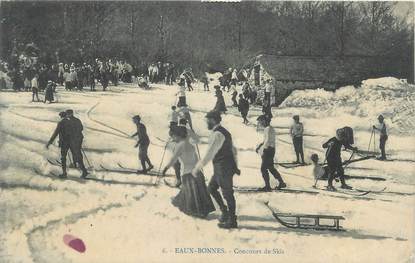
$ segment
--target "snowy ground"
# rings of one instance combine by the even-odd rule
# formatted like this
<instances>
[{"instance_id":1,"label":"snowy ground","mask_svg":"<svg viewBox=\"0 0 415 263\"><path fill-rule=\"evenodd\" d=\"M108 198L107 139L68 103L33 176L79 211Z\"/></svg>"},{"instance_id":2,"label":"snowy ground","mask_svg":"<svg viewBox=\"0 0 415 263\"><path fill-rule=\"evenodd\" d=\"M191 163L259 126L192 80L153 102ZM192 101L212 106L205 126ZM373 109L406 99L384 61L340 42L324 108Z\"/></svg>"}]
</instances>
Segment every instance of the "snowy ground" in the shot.
<instances>
[{"instance_id":1,"label":"snowy ground","mask_svg":"<svg viewBox=\"0 0 415 263\"><path fill-rule=\"evenodd\" d=\"M71 107L84 124L84 145L88 158L94 167L116 168L118 162L137 169L137 150L133 147L135 142L125 136L133 133L135 128L131 121L133 115L140 114L147 127L152 143L149 150L151 160L159 166L167 133L167 114L175 99L176 88L156 84L153 90L145 91L126 84L104 92L67 92L60 88L58 94L59 104L30 103L30 93L1 92L0 139L1 150L0 159L0 262L229 262L259 260L266 262L410 262L413 258L414 227L415 157L413 137L392 129L387 147L391 161L385 162L369 160L352 164L345 170L348 175L382 177L386 181L364 180L349 180L352 186L364 189L380 189L387 187L386 192L359 197L321 191L317 195L284 193L236 193L239 228L231 231L218 229L216 225L218 212L209 216L207 220L195 219L181 213L170 204L170 200L178 191L161 184L152 186L157 179L153 177L95 171L92 175L96 180L78 181L79 172L71 168L68 181L39 175L33 171L33 167L48 175L51 171L59 173L61 169L48 163L47 159L59 159L59 152L56 143L46 151L45 145L55 127L59 112ZM294 113L300 114L306 130L305 145L306 157L315 152L323 156L321 144L334 135L335 129L347 125L355 128L356 146L366 150L374 118L339 113L322 117L311 106L275 108L273 124L278 129L277 158L279 162L291 161L295 158L287 129ZM263 183L259 170L260 160L254 150L261 137L253 126L245 126L234 108L229 107L229 112L224 118L223 125L230 130L239 153L239 161L242 175L234 178L235 185L260 187ZM342 224L347 232L323 232L287 229L276 222L262 201L267 201L281 212L342 215L347 219ZM215 100L213 93L205 93L199 89L187 95L191 107L194 126L197 133L203 136L200 151L205 152L208 133L204 120L204 114L213 107ZM290 188L312 190L313 179L309 167L290 169L278 168ZM65 245L62 239L65 234L71 234L85 241L86 252L81 254ZM224 254L196 253L177 253L176 248L224 248ZM256 249L278 249L278 254L264 255L248 254ZM253 122L261 109L252 109L249 116ZM213 169L209 166L204 169L209 179ZM226 103L231 104L229 94L225 94ZM344 160L351 154L344 151Z\"/></svg>"}]
</instances>

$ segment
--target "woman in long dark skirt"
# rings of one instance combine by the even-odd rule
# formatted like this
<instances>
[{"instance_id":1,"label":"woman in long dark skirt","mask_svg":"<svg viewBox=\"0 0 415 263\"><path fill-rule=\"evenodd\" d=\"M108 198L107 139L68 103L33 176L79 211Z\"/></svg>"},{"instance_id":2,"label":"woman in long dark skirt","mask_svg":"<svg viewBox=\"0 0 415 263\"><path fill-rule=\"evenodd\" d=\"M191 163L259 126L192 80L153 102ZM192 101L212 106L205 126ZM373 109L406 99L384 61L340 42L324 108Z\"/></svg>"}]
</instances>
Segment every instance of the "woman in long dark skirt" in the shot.
<instances>
[{"instance_id":1,"label":"woman in long dark skirt","mask_svg":"<svg viewBox=\"0 0 415 263\"><path fill-rule=\"evenodd\" d=\"M216 86L215 85L216 92L215 90L215 95L217 98L217 100L215 106L213 110L223 113L226 113L227 110L226 107L223 95L221 90L216 88Z\"/></svg>"},{"instance_id":2,"label":"woman in long dark skirt","mask_svg":"<svg viewBox=\"0 0 415 263\"><path fill-rule=\"evenodd\" d=\"M204 175L200 172L195 178L191 173L192 170L198 162L197 154L194 146L189 141L186 128L179 126L171 127L171 135L173 140L176 144L174 149L173 156L164 169L163 174L178 161L179 159L182 179L182 183L180 191L172 200L173 205L179 208L179 210L188 215L201 218L205 218L209 213L215 211L215 209L209 193L206 186Z\"/></svg>"},{"instance_id":3,"label":"woman in long dark skirt","mask_svg":"<svg viewBox=\"0 0 415 263\"><path fill-rule=\"evenodd\" d=\"M48 81L48 82L45 92L45 98L44 103L46 103L46 101L50 101L48 102L51 103L54 101L54 94L53 96L54 89L54 85L52 81Z\"/></svg>"}]
</instances>

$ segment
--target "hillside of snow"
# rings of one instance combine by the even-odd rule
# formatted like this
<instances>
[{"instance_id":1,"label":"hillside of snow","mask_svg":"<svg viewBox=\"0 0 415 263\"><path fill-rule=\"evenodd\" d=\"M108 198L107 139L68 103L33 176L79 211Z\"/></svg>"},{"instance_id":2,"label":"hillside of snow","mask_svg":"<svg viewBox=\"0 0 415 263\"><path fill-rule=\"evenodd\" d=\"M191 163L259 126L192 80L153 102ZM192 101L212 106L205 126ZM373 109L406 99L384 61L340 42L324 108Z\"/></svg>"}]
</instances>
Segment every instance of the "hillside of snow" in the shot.
<instances>
[{"instance_id":1,"label":"hillside of snow","mask_svg":"<svg viewBox=\"0 0 415 263\"><path fill-rule=\"evenodd\" d=\"M140 114L150 136L149 156L158 172L161 162L165 163L170 154L162 155L168 135L168 115L170 108L176 101L177 86L155 85L149 90L142 90L133 85L110 86L108 92L70 92L58 87L58 104L31 103L31 92L0 93L0 234L0 262L86 262L90 263L137 262L248 262L259 259L263 262L409 262L413 256L414 242L415 150L413 136L398 130L391 114L408 99L412 86L397 83L390 86L389 79L369 80L359 89L345 87L333 94L320 91L295 91L284 103L282 108L273 109L274 118L272 123L277 133L277 152L275 160L279 162L292 162L295 156L288 130L293 114L299 114L305 128L304 142L306 159L315 152L323 159L324 151L321 145L335 134L335 129L348 125L355 129L355 146L367 151L371 130L378 113L386 114L386 123L393 126L387 146L388 157L391 161L383 162L372 159L351 164L345 170L346 174L357 177L348 181L354 188L386 191L362 196L354 196L311 188L314 181L310 166L288 169L276 166L290 189L314 191L318 194L277 192L267 193L235 193L239 228L232 230L219 229L216 225L219 211L212 213L206 220L189 217L171 205L171 199L179 191L165 185L163 181L151 176L106 171L101 168L118 169L118 163L131 168L139 169L135 141L127 136L135 132L131 117ZM52 175L60 173L60 168L47 161L59 159L60 153L56 143L47 150L45 146L57 124L59 111L72 108L84 125L84 149L90 163L91 180L79 180L80 171L69 168L69 179L61 180ZM263 137L253 125L245 126L238 112L232 105L229 92L224 93L229 112L223 116L223 126L229 129L238 152L238 161L242 174L233 178L236 186L263 187L263 181L260 172L260 159L254 150ZM338 232L289 229L278 223L264 204L266 200L279 212L340 215L346 217L342 224L346 231ZM195 130L203 138L199 147L201 154L205 153L209 134L204 118L205 113L214 107L215 101L214 91L204 93L202 85L198 84L194 92L187 93ZM62 238L68 234L81 238L87 250L81 254L66 245ZM221 248L225 253L179 253L181 248ZM279 249L279 254L250 254L249 251ZM261 109L253 106L249 114L250 121L254 123ZM213 172L210 164L203 170L208 181ZM350 151L342 153L343 159L350 158ZM386 100L377 100L383 91L386 95ZM319 187L323 189L327 182L319 182ZM371 99L365 100L364 94L371 94ZM271 178L271 185L275 187L276 181ZM173 183L173 176L165 179ZM390 87L380 89L379 84Z\"/></svg>"},{"instance_id":2,"label":"hillside of snow","mask_svg":"<svg viewBox=\"0 0 415 263\"><path fill-rule=\"evenodd\" d=\"M334 92L326 91L322 89L310 90L296 90L282 103L280 107L285 108L297 107L309 109L323 117L330 116L337 116L345 114L375 120L380 113L390 120L390 128L404 134L415 134L415 85L409 84L396 78L388 77L363 81L360 87L347 86L340 88Z\"/></svg>"}]
</instances>

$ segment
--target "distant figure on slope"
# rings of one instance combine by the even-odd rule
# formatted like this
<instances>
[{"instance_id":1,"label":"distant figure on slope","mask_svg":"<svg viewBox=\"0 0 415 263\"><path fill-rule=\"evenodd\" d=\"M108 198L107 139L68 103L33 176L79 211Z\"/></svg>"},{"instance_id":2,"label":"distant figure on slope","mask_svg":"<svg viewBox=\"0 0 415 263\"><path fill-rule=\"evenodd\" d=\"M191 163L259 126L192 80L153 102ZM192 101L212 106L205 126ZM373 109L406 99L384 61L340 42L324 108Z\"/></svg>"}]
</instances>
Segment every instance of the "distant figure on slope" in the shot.
<instances>
[{"instance_id":1,"label":"distant figure on slope","mask_svg":"<svg viewBox=\"0 0 415 263\"><path fill-rule=\"evenodd\" d=\"M353 147L347 142L345 133L343 129L338 129L336 132L336 137L332 138L322 145L323 148L327 148L326 155L327 165L328 163L329 174L327 190L332 191L336 191L332 184L334 179L336 175L340 178L341 184L341 188L345 189L349 189L353 188L346 184L344 176L344 170L342 166L341 151L342 146L353 151L357 151L357 147Z\"/></svg>"},{"instance_id":2,"label":"distant figure on slope","mask_svg":"<svg viewBox=\"0 0 415 263\"><path fill-rule=\"evenodd\" d=\"M141 118L138 114L132 118L132 119L134 123L135 123L137 128L137 132L130 136L133 137L138 136L138 140L135 146L133 147L139 147L139 149L138 156L141 163L142 169L143 170L137 170L137 173L147 174L147 172L154 168L148 156L148 149L150 142L149 137L148 137L145 125L141 123ZM146 163L148 164L148 168L146 167Z\"/></svg>"},{"instance_id":3,"label":"distant figure on slope","mask_svg":"<svg viewBox=\"0 0 415 263\"><path fill-rule=\"evenodd\" d=\"M247 118L248 113L249 109L249 102L244 98L242 94L239 95L238 109L241 114L242 118L243 118L243 122L244 124L248 124L249 122Z\"/></svg>"},{"instance_id":4,"label":"distant figure on slope","mask_svg":"<svg viewBox=\"0 0 415 263\"><path fill-rule=\"evenodd\" d=\"M269 180L269 171L279 183L275 189L281 189L287 187L283 180L279 172L275 169L274 165L275 147L275 138L276 136L274 128L270 124L270 120L264 115L257 117L258 125L264 128L264 138L262 143L257 147L256 151L260 155L262 160L261 167L261 172L266 186L257 190L264 191L271 191L271 188Z\"/></svg>"},{"instance_id":5,"label":"distant figure on slope","mask_svg":"<svg viewBox=\"0 0 415 263\"><path fill-rule=\"evenodd\" d=\"M40 101L40 100L38 96L39 86L38 78L38 74L35 74L35 75L31 81L32 95L32 102L34 102L34 101L35 96L38 102Z\"/></svg>"},{"instance_id":6,"label":"distant figure on slope","mask_svg":"<svg viewBox=\"0 0 415 263\"><path fill-rule=\"evenodd\" d=\"M209 80L207 76L205 75L201 78L201 82L202 82L204 87L204 91L209 91Z\"/></svg>"},{"instance_id":7,"label":"distant figure on slope","mask_svg":"<svg viewBox=\"0 0 415 263\"><path fill-rule=\"evenodd\" d=\"M179 117L179 119L185 119L189 125L190 129L192 129L193 131L192 121L189 109L187 106L188 105L184 105L180 106L178 111Z\"/></svg>"},{"instance_id":8,"label":"distant figure on slope","mask_svg":"<svg viewBox=\"0 0 415 263\"><path fill-rule=\"evenodd\" d=\"M296 155L296 162L294 163L300 163L300 156L301 158L301 164L305 164L304 158L303 147L303 132L304 130L303 125L300 121L300 119L298 115L294 115L293 118L294 122L290 128L290 132L293 142L294 148Z\"/></svg>"},{"instance_id":9,"label":"distant figure on slope","mask_svg":"<svg viewBox=\"0 0 415 263\"><path fill-rule=\"evenodd\" d=\"M170 128L174 126L177 126L178 124L179 118L179 114L176 110L176 106L172 106L171 109L171 111L169 115L169 122L170 120L169 126Z\"/></svg>"},{"instance_id":10,"label":"distant figure on slope","mask_svg":"<svg viewBox=\"0 0 415 263\"><path fill-rule=\"evenodd\" d=\"M380 135L380 140L379 147L381 151L381 156L378 158L376 159L381 160L386 160L386 155L385 148L386 142L388 139L387 129L386 124L385 124L383 115L379 115L378 117L379 125L377 126L373 125L373 129L379 131Z\"/></svg>"},{"instance_id":11,"label":"distant figure on slope","mask_svg":"<svg viewBox=\"0 0 415 263\"><path fill-rule=\"evenodd\" d=\"M236 100L238 93L236 89L236 83L232 82L230 90L231 94L232 94L232 98L233 106L236 107L238 106L237 99Z\"/></svg>"},{"instance_id":12,"label":"distant figure on slope","mask_svg":"<svg viewBox=\"0 0 415 263\"><path fill-rule=\"evenodd\" d=\"M61 158L62 174L58 177L65 178L67 177L66 166L66 158L68 151L70 148L70 142L69 131L67 127L67 124L68 120L66 117L66 112L60 112L59 115L61 119L58 123L56 128L54 132L48 142L46 146L47 150L52 143L53 143L57 136L59 136L58 143L58 145L61 150Z\"/></svg>"},{"instance_id":13,"label":"distant figure on slope","mask_svg":"<svg viewBox=\"0 0 415 263\"><path fill-rule=\"evenodd\" d=\"M44 103L46 103L46 101L50 101L48 102L51 103L54 101L54 94L53 96L55 86L54 86L55 84L51 81L49 79L45 92L45 98Z\"/></svg>"},{"instance_id":14,"label":"distant figure on slope","mask_svg":"<svg viewBox=\"0 0 415 263\"><path fill-rule=\"evenodd\" d=\"M215 210L214 206L206 186L204 175L199 170L196 174L192 175L192 169L196 166L198 159L195 148L188 140L187 132L185 127L180 126L176 127L172 127L170 132L173 140L176 143L172 158L167 164L163 170L163 176L168 169L178 161L180 162L180 174L182 178L182 186L180 192L173 198L172 203L175 206L179 208L179 210L188 215L197 217L204 218L211 212Z\"/></svg>"},{"instance_id":15,"label":"distant figure on slope","mask_svg":"<svg viewBox=\"0 0 415 263\"><path fill-rule=\"evenodd\" d=\"M186 95L185 80L182 78L181 77L179 84L179 89L177 93L176 94L178 98L177 108L182 106L187 105L186 102Z\"/></svg>"},{"instance_id":16,"label":"distant figure on slope","mask_svg":"<svg viewBox=\"0 0 415 263\"><path fill-rule=\"evenodd\" d=\"M226 113L227 110L226 107L223 95L221 89L220 91L220 86L215 86L215 95L217 98L217 100L214 108L213 111L216 111L222 113Z\"/></svg>"}]
</instances>

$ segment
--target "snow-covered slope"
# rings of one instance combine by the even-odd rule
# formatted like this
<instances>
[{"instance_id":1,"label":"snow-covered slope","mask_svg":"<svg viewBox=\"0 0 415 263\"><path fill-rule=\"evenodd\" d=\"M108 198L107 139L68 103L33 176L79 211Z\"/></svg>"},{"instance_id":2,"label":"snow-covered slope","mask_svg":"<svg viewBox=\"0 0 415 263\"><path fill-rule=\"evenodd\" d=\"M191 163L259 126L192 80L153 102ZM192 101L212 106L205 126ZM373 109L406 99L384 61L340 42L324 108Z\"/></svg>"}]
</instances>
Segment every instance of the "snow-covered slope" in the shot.
<instances>
[{"instance_id":1,"label":"snow-covered slope","mask_svg":"<svg viewBox=\"0 0 415 263\"><path fill-rule=\"evenodd\" d=\"M192 218L183 214L170 204L170 200L178 191L164 185L162 181L156 186L150 185L158 180L153 177L100 171L101 166L117 168L117 163L134 168L139 168L134 141L126 136L135 132L131 117L139 113L150 135L149 155L158 170L162 159L168 124L168 113L175 100L176 87L157 85L147 91L128 85L122 85L107 92L67 92L59 87L57 104L30 103L30 93L1 93L0 136L1 151L0 158L0 262L229 262L258 260L258 255L250 255L254 249L279 249L283 254L259 256L262 262L408 262L413 250L413 207L415 190L413 137L398 133L392 133L387 146L389 157L396 161L386 162L370 160L349 165L345 174L357 176L382 177L387 181L363 180L349 180L352 186L365 189L388 189L383 193L357 197L323 191L316 195L284 193L236 194L239 228L235 230L220 230L216 225L219 213L215 212L205 220ZM355 128L356 144L359 148L367 148L373 117L364 114L342 113L340 108L347 109L348 99L339 108L340 115L330 114L328 110L319 112L316 105L303 106L286 104L284 108L275 110L273 124L277 131L277 161L286 162L295 158L287 128L293 114L299 114L305 126L305 151L307 158L312 153L324 154L321 144L334 135L336 128L348 125ZM72 108L84 124L85 151L94 170L91 174L96 180L78 181L79 171L70 168L68 181L36 174L34 168L47 175L51 172L59 173L60 169L46 161L60 158L56 144L47 151L44 147L55 127L59 111ZM236 109L229 107L229 112L223 118L223 125L231 131L237 149L242 176L235 176L234 185L262 187L263 183L260 173L260 158L253 150L262 137L253 126L244 126ZM287 229L276 222L264 205L265 200L281 212L343 215L346 219L343 224L347 232L323 232ZM215 99L213 91L204 93L199 85L195 91L187 94L188 103L191 107L195 131L203 137L199 147L202 154L206 151L208 131L204 119L205 112L213 108ZM312 190L313 178L309 167L290 169L278 168L289 187L295 189ZM81 254L65 245L62 239L65 234L77 236L85 242L86 252ZM177 253L176 248L224 248L225 254L196 253L192 254ZM249 117L253 123L260 113L260 109L252 107ZM206 177L211 178L213 168L209 165L204 170ZM225 101L231 106L230 94L225 92ZM391 98L388 105L399 105ZM348 158L351 153L343 152L344 158ZM163 163L171 155L167 152ZM375 89L371 83L367 89ZM359 97L359 106L364 101Z\"/></svg>"}]
</instances>

